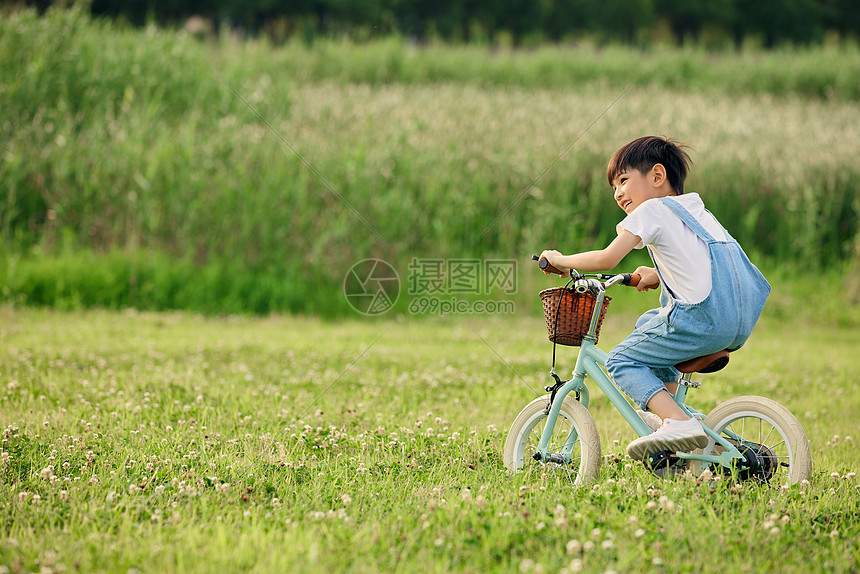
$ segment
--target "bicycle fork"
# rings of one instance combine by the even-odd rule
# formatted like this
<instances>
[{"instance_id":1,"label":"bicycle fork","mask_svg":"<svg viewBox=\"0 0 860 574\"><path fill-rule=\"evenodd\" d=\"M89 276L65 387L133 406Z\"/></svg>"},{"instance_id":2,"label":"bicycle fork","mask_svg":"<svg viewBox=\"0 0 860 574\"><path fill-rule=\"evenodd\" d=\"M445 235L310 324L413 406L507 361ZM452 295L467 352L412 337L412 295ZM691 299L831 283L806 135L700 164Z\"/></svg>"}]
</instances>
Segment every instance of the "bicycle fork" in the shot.
<instances>
[{"instance_id":1,"label":"bicycle fork","mask_svg":"<svg viewBox=\"0 0 860 574\"><path fill-rule=\"evenodd\" d=\"M536 451L533 456L535 460L549 463L566 464L571 461L571 455L578 438L576 427L572 423L570 432L559 452L551 453L546 451L552 439L564 399L571 393L575 393L576 399L584 406L588 408L590 401L589 391L584 382L586 374L586 357L593 352L602 353L591 340L587 339L583 341L570 381L563 381L554 373L554 366L550 374L555 381L554 385L545 387L546 391L551 393L551 399L545 412L547 416L544 428ZM594 360L590 359L595 366Z\"/></svg>"},{"instance_id":2,"label":"bicycle fork","mask_svg":"<svg viewBox=\"0 0 860 574\"><path fill-rule=\"evenodd\" d=\"M552 439L564 399L569 393L574 392L578 401L587 407L589 400L588 391L584 384L584 374L578 374L575 370L573 378L567 381L562 381L553 370L550 374L555 381L554 385L545 387L546 391L551 393L551 398L545 411L547 417L536 452L534 453L533 458L538 461L564 465L570 461L572 452L578 438L576 428L572 424L570 433L559 451L554 453L547 452L548 445Z\"/></svg>"}]
</instances>

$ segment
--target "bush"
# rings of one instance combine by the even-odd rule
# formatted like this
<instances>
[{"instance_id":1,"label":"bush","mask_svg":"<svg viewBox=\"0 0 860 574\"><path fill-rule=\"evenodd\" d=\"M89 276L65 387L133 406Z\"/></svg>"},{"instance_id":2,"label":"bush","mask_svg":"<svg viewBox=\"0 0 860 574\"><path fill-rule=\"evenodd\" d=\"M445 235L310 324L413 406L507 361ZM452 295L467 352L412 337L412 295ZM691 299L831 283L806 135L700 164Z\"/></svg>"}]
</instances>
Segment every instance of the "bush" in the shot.
<instances>
[{"instance_id":1,"label":"bush","mask_svg":"<svg viewBox=\"0 0 860 574\"><path fill-rule=\"evenodd\" d=\"M345 273L356 260L383 257L404 273L411 258L524 258L547 244L569 250L596 247L612 238L619 213L609 198L604 172L607 158L620 145L645 133L671 133L695 145L695 164L688 189L705 193L708 205L747 249L769 260L826 266L854 256L860 206L854 186L860 140L856 85L849 75L860 55L855 46L828 47L802 52L750 52L716 55L694 50L568 49L543 47L532 51L492 51L472 46L416 49L395 38L360 46L334 42L273 47L262 41L203 43L188 36L153 28L134 30L91 19L77 9L49 11L44 18L23 10L0 20L0 134L5 144L0 171L7 197L0 204L0 224L8 263L4 294L34 304L187 309L205 312L309 312L336 315L348 307L339 294Z\"/></svg>"}]
</instances>

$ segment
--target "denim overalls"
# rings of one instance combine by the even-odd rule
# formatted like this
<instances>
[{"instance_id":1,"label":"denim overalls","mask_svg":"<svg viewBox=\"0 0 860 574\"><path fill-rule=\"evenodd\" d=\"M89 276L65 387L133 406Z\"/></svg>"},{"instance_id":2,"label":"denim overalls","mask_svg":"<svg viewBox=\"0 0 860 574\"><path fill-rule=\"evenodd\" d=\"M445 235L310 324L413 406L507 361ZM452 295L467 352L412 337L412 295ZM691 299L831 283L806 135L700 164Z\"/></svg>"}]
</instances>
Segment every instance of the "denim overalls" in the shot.
<instances>
[{"instance_id":1,"label":"denim overalls","mask_svg":"<svg viewBox=\"0 0 860 574\"><path fill-rule=\"evenodd\" d=\"M660 308L648 311L637 320L635 331L610 351L606 363L607 370L619 387L644 409L654 394L665 389L664 383L676 382L679 372L673 366L683 361L726 349L733 351L741 347L749 337L762 311L771 288L761 273L749 260L737 242L726 233L726 241L716 241L689 212L673 199L667 197L659 199L669 208L694 232L707 244L711 265L711 292L702 302L687 304L675 299L661 275Z\"/></svg>"}]
</instances>

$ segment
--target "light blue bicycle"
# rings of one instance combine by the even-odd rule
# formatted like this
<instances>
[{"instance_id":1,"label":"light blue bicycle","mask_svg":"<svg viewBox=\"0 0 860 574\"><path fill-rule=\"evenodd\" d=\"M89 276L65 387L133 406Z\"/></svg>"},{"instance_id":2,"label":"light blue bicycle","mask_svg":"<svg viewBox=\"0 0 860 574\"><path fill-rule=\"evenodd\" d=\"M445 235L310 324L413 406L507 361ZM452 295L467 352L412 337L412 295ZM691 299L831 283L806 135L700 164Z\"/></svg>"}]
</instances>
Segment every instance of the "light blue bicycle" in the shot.
<instances>
[{"instance_id":1,"label":"light blue bicycle","mask_svg":"<svg viewBox=\"0 0 860 574\"><path fill-rule=\"evenodd\" d=\"M541 292L553 350L552 384L544 388L549 394L535 399L522 410L511 425L504 449L504 465L512 472L562 473L575 485L585 484L597 476L601 460L601 441L595 422L588 410L589 391L584 380L590 377L640 437L653 432L604 370L607 354L596 346L600 327L609 302L606 290L618 284L637 285L639 275L578 274L573 270L566 286ZM668 389L679 406L689 415L700 419L709 438L708 446L691 452L658 452L642 461L656 476L665 477L691 471L695 477L705 472L779 486L810 478L812 465L810 445L802 426L789 410L773 400L757 396L740 396L721 403L706 416L686 403L688 389L700 387L691 377L694 372L706 373L721 370L729 361L729 352L723 351L675 365L683 375ZM556 343L581 346L571 379L563 381L554 372ZM542 269L557 272L544 258L539 262Z\"/></svg>"}]
</instances>

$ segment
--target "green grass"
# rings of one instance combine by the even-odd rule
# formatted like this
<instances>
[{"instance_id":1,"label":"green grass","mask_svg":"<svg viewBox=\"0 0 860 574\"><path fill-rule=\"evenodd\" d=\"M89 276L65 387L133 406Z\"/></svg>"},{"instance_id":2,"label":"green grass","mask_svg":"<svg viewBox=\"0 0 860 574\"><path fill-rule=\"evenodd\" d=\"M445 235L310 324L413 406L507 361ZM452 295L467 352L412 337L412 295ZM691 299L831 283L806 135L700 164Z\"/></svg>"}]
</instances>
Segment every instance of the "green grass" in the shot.
<instances>
[{"instance_id":1,"label":"green grass","mask_svg":"<svg viewBox=\"0 0 860 574\"><path fill-rule=\"evenodd\" d=\"M726 370L709 376L689 400L704 411L737 394L759 394L779 400L798 416L813 446L814 473L810 486L781 489L700 485L684 480L661 482L621 454L634 433L594 389L591 408L601 433L605 457L597 485L579 490L549 478L532 482L505 473L500 457L506 430L517 413L546 382L550 350L542 321L520 313L512 318L475 317L417 322L401 319L325 322L308 318L207 318L181 313L62 312L0 308L0 416L3 450L0 477L0 565L10 572L43 570L108 572L315 571L528 572L574 571L581 564L586 571L852 571L858 562L858 484L857 423L860 401L853 355L860 343L857 329L766 317ZM607 318L600 345L608 348L624 336L634 316L621 310ZM573 349L560 349L561 373L573 366Z\"/></svg>"},{"instance_id":2,"label":"green grass","mask_svg":"<svg viewBox=\"0 0 860 574\"><path fill-rule=\"evenodd\" d=\"M788 263L817 270L856 259L859 204L856 191L860 137L856 71L860 52L850 44L795 51L710 52L695 50L555 46L523 51L494 51L473 46L411 46L397 39L359 45L330 42L278 46L226 37L208 43L158 27L134 30L89 18L78 9L50 11L44 19L25 9L0 20L0 137L5 142L0 164L5 196L0 202L0 298L54 307L131 306L142 309L188 309L207 313L344 312L324 305L337 296L345 269L366 257L381 257L403 270L412 258L523 258L550 245L569 252L607 243L621 214L610 198L604 166L615 149L644 133L671 134L692 145L694 164L686 189L701 192L709 207L748 250L775 267Z\"/></svg>"}]
</instances>

